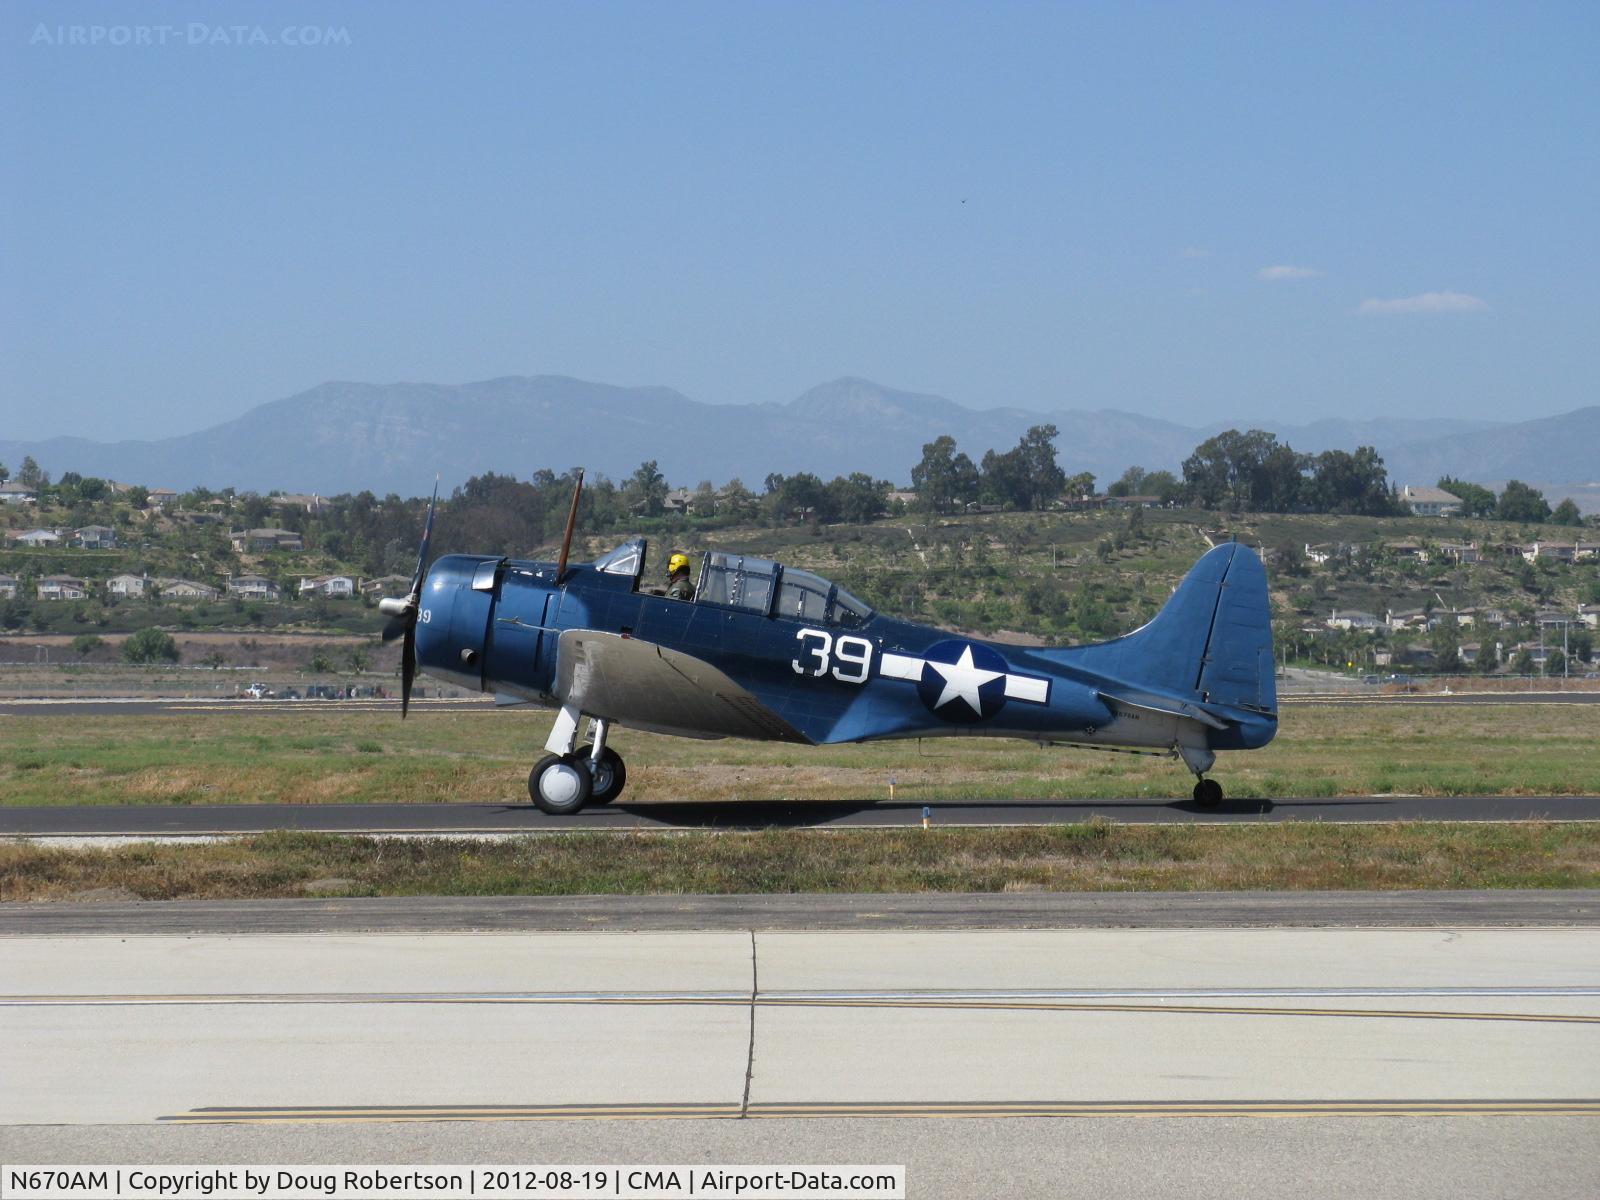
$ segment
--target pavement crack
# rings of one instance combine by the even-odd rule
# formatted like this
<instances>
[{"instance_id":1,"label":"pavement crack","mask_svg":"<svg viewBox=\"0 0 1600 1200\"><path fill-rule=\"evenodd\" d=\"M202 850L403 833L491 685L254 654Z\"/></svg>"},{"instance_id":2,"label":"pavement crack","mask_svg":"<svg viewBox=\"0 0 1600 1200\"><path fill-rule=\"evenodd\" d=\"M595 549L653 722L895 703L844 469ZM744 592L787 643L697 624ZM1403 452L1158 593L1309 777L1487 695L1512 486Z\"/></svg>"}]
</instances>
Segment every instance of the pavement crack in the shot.
<instances>
[{"instance_id":1,"label":"pavement crack","mask_svg":"<svg viewBox=\"0 0 1600 1200\"><path fill-rule=\"evenodd\" d=\"M741 1107L738 1115L741 1119L748 1116L753 1075L756 1010L759 986L756 941L756 933L753 928L750 932L752 979L749 1002L749 1034L747 1048L747 1059Z\"/></svg>"}]
</instances>

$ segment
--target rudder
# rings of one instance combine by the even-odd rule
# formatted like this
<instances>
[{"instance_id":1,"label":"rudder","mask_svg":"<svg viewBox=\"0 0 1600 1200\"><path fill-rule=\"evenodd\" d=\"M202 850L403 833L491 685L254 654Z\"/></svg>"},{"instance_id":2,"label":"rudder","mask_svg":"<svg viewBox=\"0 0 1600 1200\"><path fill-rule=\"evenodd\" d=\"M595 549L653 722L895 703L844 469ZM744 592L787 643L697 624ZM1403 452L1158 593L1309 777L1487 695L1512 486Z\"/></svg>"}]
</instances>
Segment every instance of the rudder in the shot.
<instances>
[{"instance_id":1,"label":"rudder","mask_svg":"<svg viewBox=\"0 0 1600 1200\"><path fill-rule=\"evenodd\" d=\"M1156 616L1142 628L1112 641L1058 652L1064 660L1137 687L1153 688L1212 704L1268 712L1277 709L1266 575L1259 556L1250 547L1228 542L1210 550L1197 561Z\"/></svg>"}]
</instances>

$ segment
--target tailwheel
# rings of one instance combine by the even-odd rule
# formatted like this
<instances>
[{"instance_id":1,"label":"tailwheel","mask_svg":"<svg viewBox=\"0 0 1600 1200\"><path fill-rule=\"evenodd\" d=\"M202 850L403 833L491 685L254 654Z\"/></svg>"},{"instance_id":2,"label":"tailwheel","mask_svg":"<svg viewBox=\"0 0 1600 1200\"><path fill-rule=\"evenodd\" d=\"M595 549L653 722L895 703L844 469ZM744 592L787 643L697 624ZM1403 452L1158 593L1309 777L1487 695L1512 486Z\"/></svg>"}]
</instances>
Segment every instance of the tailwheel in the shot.
<instances>
[{"instance_id":1,"label":"tailwheel","mask_svg":"<svg viewBox=\"0 0 1600 1200\"><path fill-rule=\"evenodd\" d=\"M553 815L567 815L577 812L591 797L593 781L586 761L573 755L547 754L536 763L530 772L528 785L531 801L543 812Z\"/></svg>"},{"instance_id":2,"label":"tailwheel","mask_svg":"<svg viewBox=\"0 0 1600 1200\"><path fill-rule=\"evenodd\" d=\"M1223 790L1221 786L1216 780L1203 778L1197 781L1193 791L1193 799L1195 803L1207 807L1216 807L1223 798Z\"/></svg>"},{"instance_id":3,"label":"tailwheel","mask_svg":"<svg viewBox=\"0 0 1600 1200\"><path fill-rule=\"evenodd\" d=\"M603 747L598 758L594 756L592 744L587 744L575 750L574 757L587 765L592 780L589 802L595 804L603 804L614 800L622 791L626 782L626 770L622 757L608 746Z\"/></svg>"}]
</instances>

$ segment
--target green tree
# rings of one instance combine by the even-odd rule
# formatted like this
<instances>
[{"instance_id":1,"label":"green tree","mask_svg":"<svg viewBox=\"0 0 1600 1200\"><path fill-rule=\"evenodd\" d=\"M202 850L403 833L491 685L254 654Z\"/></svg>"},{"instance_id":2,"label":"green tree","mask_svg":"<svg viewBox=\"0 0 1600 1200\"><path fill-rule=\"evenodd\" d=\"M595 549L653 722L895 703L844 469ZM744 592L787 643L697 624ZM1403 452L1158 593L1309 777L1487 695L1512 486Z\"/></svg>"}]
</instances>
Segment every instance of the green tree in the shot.
<instances>
[{"instance_id":1,"label":"green tree","mask_svg":"<svg viewBox=\"0 0 1600 1200\"><path fill-rule=\"evenodd\" d=\"M1439 479L1436 486L1460 499L1462 503L1461 515L1467 517L1488 517L1493 515L1496 507L1497 497L1493 491L1480 485L1446 475Z\"/></svg>"},{"instance_id":2,"label":"green tree","mask_svg":"<svg viewBox=\"0 0 1600 1200\"><path fill-rule=\"evenodd\" d=\"M1135 465L1127 468L1121 476L1106 488L1107 495L1117 497L1148 494L1143 489L1147 473L1143 467Z\"/></svg>"},{"instance_id":3,"label":"green tree","mask_svg":"<svg viewBox=\"0 0 1600 1200\"><path fill-rule=\"evenodd\" d=\"M1554 524L1564 526L1580 526L1583 522L1583 515L1573 500L1569 497L1561 501L1552 512L1550 520Z\"/></svg>"},{"instance_id":4,"label":"green tree","mask_svg":"<svg viewBox=\"0 0 1600 1200\"><path fill-rule=\"evenodd\" d=\"M978 469L966 454L957 450L955 439L948 435L941 435L932 442L924 444L922 459L911 471L911 480L921 506L934 512L947 513L975 498L978 492L979 480Z\"/></svg>"},{"instance_id":5,"label":"green tree","mask_svg":"<svg viewBox=\"0 0 1600 1200\"><path fill-rule=\"evenodd\" d=\"M18 475L18 482L22 485L29 488L38 488L42 482L42 473L37 463L30 454L22 460Z\"/></svg>"},{"instance_id":6,"label":"green tree","mask_svg":"<svg viewBox=\"0 0 1600 1200\"><path fill-rule=\"evenodd\" d=\"M892 484L883 480L874 481L868 474L857 472L845 477L837 477L827 485L829 507L838 519L855 524L862 524L872 521L886 512Z\"/></svg>"},{"instance_id":7,"label":"green tree","mask_svg":"<svg viewBox=\"0 0 1600 1200\"><path fill-rule=\"evenodd\" d=\"M1551 515L1551 508L1540 491L1521 481L1512 479L1508 481L1500 495L1495 512L1496 518L1503 521L1541 523L1549 519Z\"/></svg>"},{"instance_id":8,"label":"green tree","mask_svg":"<svg viewBox=\"0 0 1600 1200\"><path fill-rule=\"evenodd\" d=\"M86 657L104 644L103 639L93 634L81 634L73 638L71 645L73 650L81 657Z\"/></svg>"},{"instance_id":9,"label":"green tree","mask_svg":"<svg viewBox=\"0 0 1600 1200\"><path fill-rule=\"evenodd\" d=\"M658 516L663 511L665 498L669 490L666 479L660 471L656 460L647 460L640 465L629 479L625 489L629 501L646 516Z\"/></svg>"},{"instance_id":10,"label":"green tree","mask_svg":"<svg viewBox=\"0 0 1600 1200\"><path fill-rule=\"evenodd\" d=\"M140 630L129 637L123 643L121 653L125 661L135 664L144 664L178 661L179 653L176 643L169 633L151 627Z\"/></svg>"},{"instance_id":11,"label":"green tree","mask_svg":"<svg viewBox=\"0 0 1600 1200\"><path fill-rule=\"evenodd\" d=\"M149 499L149 489L142 485L135 485L130 487L127 493L128 501L133 508L141 510L147 508Z\"/></svg>"},{"instance_id":12,"label":"green tree","mask_svg":"<svg viewBox=\"0 0 1600 1200\"><path fill-rule=\"evenodd\" d=\"M1373 447L1363 445L1353 453L1339 450L1324 451L1310 461L1312 475L1303 492L1307 504L1315 511L1347 515L1383 516L1396 515L1397 506L1390 488L1384 463Z\"/></svg>"},{"instance_id":13,"label":"green tree","mask_svg":"<svg viewBox=\"0 0 1600 1200\"><path fill-rule=\"evenodd\" d=\"M1227 430L1201 443L1182 465L1186 493L1191 501L1205 508L1239 511L1287 511L1298 504L1306 458L1268 432Z\"/></svg>"},{"instance_id":14,"label":"green tree","mask_svg":"<svg viewBox=\"0 0 1600 1200\"><path fill-rule=\"evenodd\" d=\"M0 462L0 484L7 482L10 477L10 472L8 467L2 462Z\"/></svg>"}]
</instances>

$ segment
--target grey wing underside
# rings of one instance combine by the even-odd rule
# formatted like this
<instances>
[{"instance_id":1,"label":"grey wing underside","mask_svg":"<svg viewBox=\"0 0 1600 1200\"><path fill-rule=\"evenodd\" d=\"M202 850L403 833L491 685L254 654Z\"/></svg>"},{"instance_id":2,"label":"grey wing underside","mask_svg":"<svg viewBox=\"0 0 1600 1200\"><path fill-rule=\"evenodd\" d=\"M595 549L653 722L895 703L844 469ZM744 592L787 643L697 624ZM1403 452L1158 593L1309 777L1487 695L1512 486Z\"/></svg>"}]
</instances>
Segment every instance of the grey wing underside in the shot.
<instances>
[{"instance_id":1,"label":"grey wing underside","mask_svg":"<svg viewBox=\"0 0 1600 1200\"><path fill-rule=\"evenodd\" d=\"M700 658L653 643L616 634L586 630L567 630L560 635L554 689L557 699L586 713L641 730L698 738L729 737L809 743L803 735L725 673Z\"/></svg>"}]
</instances>

